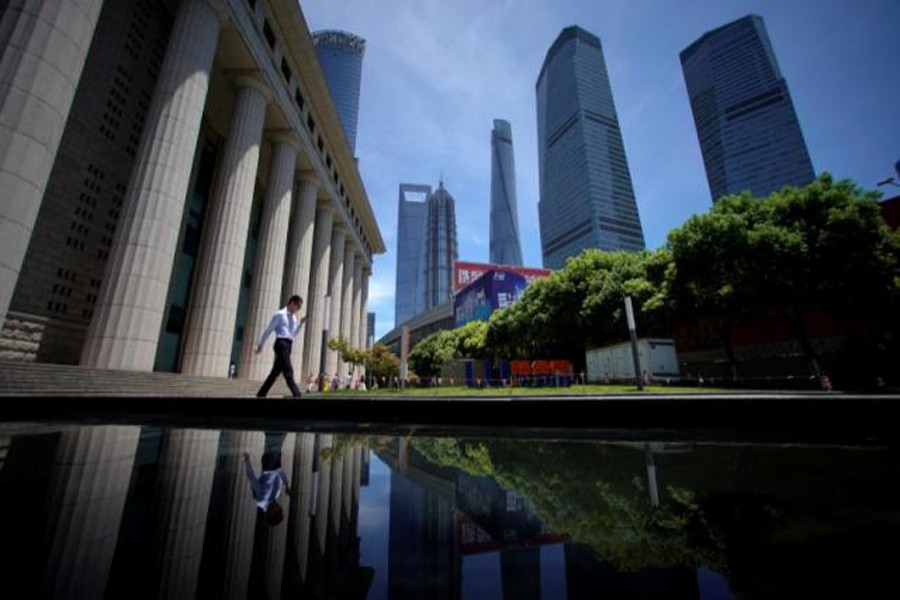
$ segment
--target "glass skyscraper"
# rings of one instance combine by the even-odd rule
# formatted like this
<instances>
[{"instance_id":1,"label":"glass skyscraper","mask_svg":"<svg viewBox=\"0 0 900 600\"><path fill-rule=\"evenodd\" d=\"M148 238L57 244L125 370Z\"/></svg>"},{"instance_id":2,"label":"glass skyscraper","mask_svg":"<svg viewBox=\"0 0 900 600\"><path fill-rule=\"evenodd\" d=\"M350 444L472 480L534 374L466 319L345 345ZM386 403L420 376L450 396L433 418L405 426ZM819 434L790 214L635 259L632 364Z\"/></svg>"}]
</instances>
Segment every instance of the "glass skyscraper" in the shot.
<instances>
[{"instance_id":1,"label":"glass skyscraper","mask_svg":"<svg viewBox=\"0 0 900 600\"><path fill-rule=\"evenodd\" d=\"M425 307L424 270L425 266L424 262L428 224L428 200L432 190L430 185L400 184L399 195L395 311L395 325L402 323L423 311ZM425 194L425 201L407 200L407 193Z\"/></svg>"},{"instance_id":2,"label":"glass skyscraper","mask_svg":"<svg viewBox=\"0 0 900 600\"><path fill-rule=\"evenodd\" d=\"M643 250L645 243L601 44L598 37L579 27L573 26L564 29L548 51L536 85L537 102L540 194L539 213L543 262L544 268L563 268L567 258L577 255L585 248L594 247L609 251L622 250Z\"/></svg>"},{"instance_id":3,"label":"glass skyscraper","mask_svg":"<svg viewBox=\"0 0 900 600\"><path fill-rule=\"evenodd\" d=\"M706 33L680 53L680 57L713 201L727 194L738 194L746 190L758 196L764 196L786 185L801 186L813 181L815 174L787 86L779 68L762 18L751 15Z\"/></svg>"},{"instance_id":4,"label":"glass skyscraper","mask_svg":"<svg viewBox=\"0 0 900 600\"><path fill-rule=\"evenodd\" d=\"M458 251L455 212L455 201L440 181L438 189L428 198L428 228L426 237L425 304L426 309L445 303L451 299L453 290L452 281L453 267L458 257Z\"/></svg>"},{"instance_id":5,"label":"glass skyscraper","mask_svg":"<svg viewBox=\"0 0 900 600\"><path fill-rule=\"evenodd\" d=\"M395 301L395 326L400 324L428 309L449 301L452 295L452 270L458 256L458 251L454 200L441 181L436 191L427 185L401 184L399 195L397 258ZM425 201L408 200L406 194L425 194Z\"/></svg>"},{"instance_id":6,"label":"glass skyscraper","mask_svg":"<svg viewBox=\"0 0 900 600\"><path fill-rule=\"evenodd\" d=\"M365 39L345 31L325 30L312 33L319 62L324 72L329 89L351 151L355 154L362 66L365 49Z\"/></svg>"},{"instance_id":7,"label":"glass skyscraper","mask_svg":"<svg viewBox=\"0 0 900 600\"><path fill-rule=\"evenodd\" d=\"M491 135L491 150L492 160L491 183L490 244L490 263L495 264L522 266L522 258L517 213L517 202L514 159L511 126L508 121L496 119Z\"/></svg>"}]
</instances>

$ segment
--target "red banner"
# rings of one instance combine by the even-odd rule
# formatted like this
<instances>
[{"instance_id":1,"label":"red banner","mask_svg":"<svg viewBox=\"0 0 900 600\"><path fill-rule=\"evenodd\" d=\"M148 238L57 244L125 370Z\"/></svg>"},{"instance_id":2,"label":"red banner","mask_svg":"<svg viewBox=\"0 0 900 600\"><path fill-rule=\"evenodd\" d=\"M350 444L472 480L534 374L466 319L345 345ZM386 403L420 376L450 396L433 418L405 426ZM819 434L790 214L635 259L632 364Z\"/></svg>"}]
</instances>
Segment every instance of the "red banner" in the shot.
<instances>
[{"instance_id":1,"label":"red banner","mask_svg":"<svg viewBox=\"0 0 900 600\"><path fill-rule=\"evenodd\" d=\"M502 270L514 272L523 276L529 284L535 279L545 277L551 274L551 270L515 266L497 265L491 264L458 261L454 263L454 292L457 292L475 280L489 270Z\"/></svg>"}]
</instances>

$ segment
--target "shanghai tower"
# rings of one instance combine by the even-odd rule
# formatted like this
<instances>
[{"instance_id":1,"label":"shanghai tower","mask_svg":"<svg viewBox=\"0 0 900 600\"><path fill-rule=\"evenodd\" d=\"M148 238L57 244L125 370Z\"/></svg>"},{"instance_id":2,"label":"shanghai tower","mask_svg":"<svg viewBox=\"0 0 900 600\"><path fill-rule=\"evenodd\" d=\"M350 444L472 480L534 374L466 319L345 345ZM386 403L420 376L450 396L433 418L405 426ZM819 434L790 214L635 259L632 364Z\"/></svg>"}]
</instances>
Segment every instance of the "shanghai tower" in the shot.
<instances>
[{"instance_id":1,"label":"shanghai tower","mask_svg":"<svg viewBox=\"0 0 900 600\"><path fill-rule=\"evenodd\" d=\"M514 158L511 128L509 121L495 119L491 137L492 168L491 175L490 251L490 262L494 264L520 266L522 262L517 212L517 203Z\"/></svg>"},{"instance_id":2,"label":"shanghai tower","mask_svg":"<svg viewBox=\"0 0 900 600\"><path fill-rule=\"evenodd\" d=\"M566 259L578 255L584 248L597 248L607 251L625 250L634 251L644 250L645 244L620 128L600 39L595 35L577 26L564 28L548 51L536 85L537 103L540 195L539 212L543 265L556 270L565 266Z\"/></svg>"},{"instance_id":3,"label":"shanghai tower","mask_svg":"<svg viewBox=\"0 0 900 600\"><path fill-rule=\"evenodd\" d=\"M324 30L312 33L318 59L323 70L334 104L336 108L350 149L355 155L362 67L363 58L365 51L365 39L347 32L334 30Z\"/></svg>"}]
</instances>

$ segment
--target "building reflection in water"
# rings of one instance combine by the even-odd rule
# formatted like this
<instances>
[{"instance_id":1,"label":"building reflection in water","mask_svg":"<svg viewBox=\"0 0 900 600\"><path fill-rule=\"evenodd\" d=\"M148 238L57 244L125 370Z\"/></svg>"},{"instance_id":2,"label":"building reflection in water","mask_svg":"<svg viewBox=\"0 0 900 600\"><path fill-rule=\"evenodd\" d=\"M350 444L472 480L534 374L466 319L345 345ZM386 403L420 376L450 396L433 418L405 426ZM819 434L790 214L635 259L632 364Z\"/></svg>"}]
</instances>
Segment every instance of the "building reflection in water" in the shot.
<instances>
[{"instance_id":1,"label":"building reflection in water","mask_svg":"<svg viewBox=\"0 0 900 600\"><path fill-rule=\"evenodd\" d=\"M33 425L2 438L3 460L0 464L0 524L6 540L15 540L15 548L0 568L4 580L34 583L30 596L54 598L198 598L365 597L372 573L359 567L358 510L362 457L368 452L361 442L327 434L161 429L149 427L111 426L76 427ZM261 470L260 458L264 451L279 452L292 495L279 498L285 517L278 526L270 526L254 503L241 456L247 451L258 474Z\"/></svg>"},{"instance_id":2,"label":"building reflection in water","mask_svg":"<svg viewBox=\"0 0 900 600\"><path fill-rule=\"evenodd\" d=\"M374 580L375 568L360 565L360 487L369 484L370 443L379 460L378 491L365 495L367 541L383 536L385 553L369 557L382 573L374 590L392 598L456 599L482 591L505 598L682 598L870 596L867 590L896 590L891 552L883 552L900 533L900 512L884 485L900 475L895 448L726 444L524 441L515 439L373 438L314 432L260 432L120 426L76 426L14 423L0 425L0 529L11 550L0 564L0 579L29 585L25 598L365 598ZM274 527L257 505L241 458L246 452L256 473L281 467L291 491L278 499L285 518Z\"/></svg>"}]
</instances>

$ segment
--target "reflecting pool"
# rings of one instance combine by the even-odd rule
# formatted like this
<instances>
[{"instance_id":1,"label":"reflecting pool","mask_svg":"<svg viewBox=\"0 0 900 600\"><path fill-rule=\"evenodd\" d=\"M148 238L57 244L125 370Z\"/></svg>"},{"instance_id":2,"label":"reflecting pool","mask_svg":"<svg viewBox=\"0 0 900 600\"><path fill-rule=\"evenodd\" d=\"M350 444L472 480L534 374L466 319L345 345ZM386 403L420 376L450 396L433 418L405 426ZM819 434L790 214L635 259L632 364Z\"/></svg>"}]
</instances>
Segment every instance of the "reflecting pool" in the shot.
<instances>
[{"instance_id":1,"label":"reflecting pool","mask_svg":"<svg viewBox=\"0 0 900 600\"><path fill-rule=\"evenodd\" d=\"M515 437L382 436L346 430L252 431L35 423L0 423L0 522L7 550L0 567L6 597L145 598L693 598L900 597L894 566L900 519L896 482L900 473L897 447L703 442L629 442L600 439L553 439L539 431L515 432Z\"/></svg>"}]
</instances>

